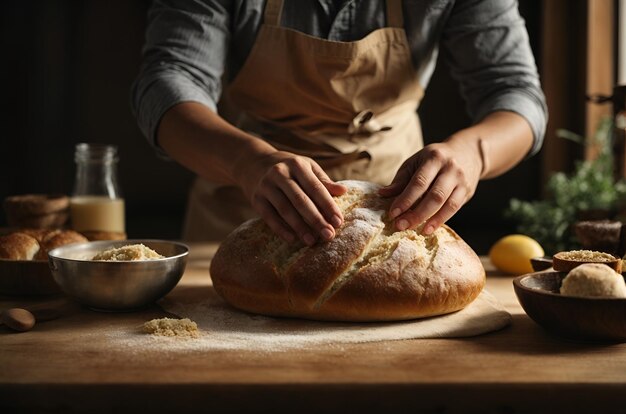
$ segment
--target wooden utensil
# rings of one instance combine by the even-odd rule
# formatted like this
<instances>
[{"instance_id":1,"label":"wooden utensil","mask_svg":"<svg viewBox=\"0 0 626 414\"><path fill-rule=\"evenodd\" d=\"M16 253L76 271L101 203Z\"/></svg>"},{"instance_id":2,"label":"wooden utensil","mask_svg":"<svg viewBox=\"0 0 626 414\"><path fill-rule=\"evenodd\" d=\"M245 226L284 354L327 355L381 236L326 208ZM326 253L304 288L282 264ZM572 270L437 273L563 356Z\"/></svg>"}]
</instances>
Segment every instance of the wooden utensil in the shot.
<instances>
[{"instance_id":1,"label":"wooden utensil","mask_svg":"<svg viewBox=\"0 0 626 414\"><path fill-rule=\"evenodd\" d=\"M60 298L55 300L49 301L42 303L28 305L21 308L17 307L3 310L0 316L0 325L3 324L11 329L22 332L32 329L36 322L42 322L56 319L60 317L71 310L76 305L64 298ZM32 322L30 319L32 316Z\"/></svg>"}]
</instances>

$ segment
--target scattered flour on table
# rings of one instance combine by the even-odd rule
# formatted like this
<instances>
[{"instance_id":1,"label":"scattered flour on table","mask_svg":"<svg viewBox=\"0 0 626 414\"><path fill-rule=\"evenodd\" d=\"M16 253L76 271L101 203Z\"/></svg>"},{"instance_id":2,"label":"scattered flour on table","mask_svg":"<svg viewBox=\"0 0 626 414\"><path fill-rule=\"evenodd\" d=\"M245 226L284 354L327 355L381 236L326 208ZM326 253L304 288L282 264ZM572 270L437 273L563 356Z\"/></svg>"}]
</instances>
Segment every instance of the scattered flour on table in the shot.
<instances>
[{"instance_id":1,"label":"scattered flour on table","mask_svg":"<svg viewBox=\"0 0 626 414\"><path fill-rule=\"evenodd\" d=\"M342 323L272 318L241 312L229 306L210 289L206 289L210 293L200 299L186 301L182 303L167 298L158 302L163 309L182 318L189 318L197 323L198 336L194 338L176 337L163 337L146 334L136 327L123 330L119 328L106 332L108 345L112 347L134 348L142 351L185 352L231 350L274 352L310 348L321 345L333 345L406 339L467 337L498 330L510 324L511 316L493 296L485 291L471 304L463 310L447 315L411 321L384 323Z\"/></svg>"}]
</instances>

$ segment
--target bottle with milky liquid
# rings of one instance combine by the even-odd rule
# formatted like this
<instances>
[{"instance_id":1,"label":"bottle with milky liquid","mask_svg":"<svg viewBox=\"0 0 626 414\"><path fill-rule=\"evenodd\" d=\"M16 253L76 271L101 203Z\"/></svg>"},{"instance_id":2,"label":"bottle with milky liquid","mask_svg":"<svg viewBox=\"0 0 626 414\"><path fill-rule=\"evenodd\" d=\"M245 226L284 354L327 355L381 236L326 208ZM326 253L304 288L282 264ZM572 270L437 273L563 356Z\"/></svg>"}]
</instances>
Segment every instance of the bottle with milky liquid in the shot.
<instances>
[{"instance_id":1,"label":"bottle with milky liquid","mask_svg":"<svg viewBox=\"0 0 626 414\"><path fill-rule=\"evenodd\" d=\"M70 204L72 229L89 235L105 234L104 238L125 238L125 216L124 203L117 180L117 166L118 158L116 146L90 143L81 143L76 145L75 155L76 169L76 175L74 189Z\"/></svg>"}]
</instances>

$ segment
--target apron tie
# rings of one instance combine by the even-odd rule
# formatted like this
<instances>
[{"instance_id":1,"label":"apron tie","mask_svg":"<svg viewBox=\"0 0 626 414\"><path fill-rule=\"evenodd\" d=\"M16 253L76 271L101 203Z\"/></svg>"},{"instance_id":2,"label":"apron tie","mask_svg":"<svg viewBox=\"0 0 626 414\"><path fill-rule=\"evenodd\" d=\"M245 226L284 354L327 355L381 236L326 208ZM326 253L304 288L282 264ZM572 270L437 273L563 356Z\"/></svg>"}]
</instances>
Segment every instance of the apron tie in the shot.
<instances>
[{"instance_id":1,"label":"apron tie","mask_svg":"<svg viewBox=\"0 0 626 414\"><path fill-rule=\"evenodd\" d=\"M390 126L381 125L375 117L373 112L369 109L366 109L357 114L349 125L348 128L348 133L352 135L363 135L370 136L373 134L380 132L388 131L393 128Z\"/></svg>"}]
</instances>

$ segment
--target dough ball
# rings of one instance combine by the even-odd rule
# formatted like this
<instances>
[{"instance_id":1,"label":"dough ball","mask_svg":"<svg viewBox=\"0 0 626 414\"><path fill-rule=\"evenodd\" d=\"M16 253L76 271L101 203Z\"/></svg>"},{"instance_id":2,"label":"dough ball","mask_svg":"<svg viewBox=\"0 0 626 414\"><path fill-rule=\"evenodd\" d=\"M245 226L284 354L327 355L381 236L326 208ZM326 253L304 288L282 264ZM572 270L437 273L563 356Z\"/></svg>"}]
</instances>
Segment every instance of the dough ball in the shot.
<instances>
[{"instance_id":1,"label":"dough ball","mask_svg":"<svg viewBox=\"0 0 626 414\"><path fill-rule=\"evenodd\" d=\"M605 265L596 263L588 263L578 266L570 271L563 281L560 290L561 294L570 296L589 297L615 297L626 298L626 284L622 275Z\"/></svg>"}]
</instances>

